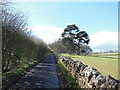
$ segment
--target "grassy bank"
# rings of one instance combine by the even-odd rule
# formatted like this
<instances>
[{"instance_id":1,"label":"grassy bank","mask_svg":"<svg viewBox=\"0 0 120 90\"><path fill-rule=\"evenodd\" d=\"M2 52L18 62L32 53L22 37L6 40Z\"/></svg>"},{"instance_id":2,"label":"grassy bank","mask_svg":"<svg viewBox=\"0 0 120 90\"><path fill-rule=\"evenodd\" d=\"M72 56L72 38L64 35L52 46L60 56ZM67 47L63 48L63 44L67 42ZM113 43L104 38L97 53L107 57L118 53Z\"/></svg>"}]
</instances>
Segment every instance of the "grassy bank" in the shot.
<instances>
[{"instance_id":1,"label":"grassy bank","mask_svg":"<svg viewBox=\"0 0 120 90\"><path fill-rule=\"evenodd\" d=\"M78 85L74 78L72 77L71 73L67 71L67 70L60 60L59 59L58 55L56 55L58 54L54 52L55 60L56 58L57 62L60 72L58 72L62 74L63 75L59 77L63 77L61 78L65 80L63 81L65 85L63 86L66 88L80 88L80 90L82 89L78 86Z\"/></svg>"},{"instance_id":2,"label":"grassy bank","mask_svg":"<svg viewBox=\"0 0 120 90\"><path fill-rule=\"evenodd\" d=\"M92 67L95 67L101 74L105 75L109 74L110 75L116 79L119 79L120 80L118 77L118 59L116 58L117 59L113 58L109 58L101 57L87 56L80 56L76 55L62 54L62 55L72 58L74 60L79 60L83 62L85 64Z\"/></svg>"},{"instance_id":3,"label":"grassy bank","mask_svg":"<svg viewBox=\"0 0 120 90\"><path fill-rule=\"evenodd\" d=\"M40 62L43 60L45 59L44 58L50 55L50 52L49 52L43 57L40 58L43 59L40 61L33 60L26 64L25 63L20 66L18 66L18 67L14 69L9 72L5 73L2 74L2 88L5 90L7 89L12 85L18 81L21 77L22 76L25 74L26 74L26 72L33 68Z\"/></svg>"},{"instance_id":4,"label":"grassy bank","mask_svg":"<svg viewBox=\"0 0 120 90\"><path fill-rule=\"evenodd\" d=\"M10 72L8 73L3 73L2 76L3 74L2 79L2 88L5 89L6 89L14 83L18 81L23 74L24 76L24 72L27 71L35 66L37 63L36 61L32 61L27 64L21 65L23 66L18 67Z\"/></svg>"},{"instance_id":5,"label":"grassy bank","mask_svg":"<svg viewBox=\"0 0 120 90\"><path fill-rule=\"evenodd\" d=\"M62 73L63 73L63 76L65 80L66 86L65 84L66 88L80 88L73 77L72 77L71 73L67 71L63 64L60 62L58 62L58 64Z\"/></svg>"},{"instance_id":6,"label":"grassy bank","mask_svg":"<svg viewBox=\"0 0 120 90\"><path fill-rule=\"evenodd\" d=\"M66 85L64 85L66 89L67 88L80 88L73 77L72 76L70 72L68 72L64 65L62 64L63 63L58 60L57 61L59 62L57 62L59 66L60 70L61 71ZM57 57L56 59L58 59ZM55 54L55 56L56 56L56 55Z\"/></svg>"}]
</instances>

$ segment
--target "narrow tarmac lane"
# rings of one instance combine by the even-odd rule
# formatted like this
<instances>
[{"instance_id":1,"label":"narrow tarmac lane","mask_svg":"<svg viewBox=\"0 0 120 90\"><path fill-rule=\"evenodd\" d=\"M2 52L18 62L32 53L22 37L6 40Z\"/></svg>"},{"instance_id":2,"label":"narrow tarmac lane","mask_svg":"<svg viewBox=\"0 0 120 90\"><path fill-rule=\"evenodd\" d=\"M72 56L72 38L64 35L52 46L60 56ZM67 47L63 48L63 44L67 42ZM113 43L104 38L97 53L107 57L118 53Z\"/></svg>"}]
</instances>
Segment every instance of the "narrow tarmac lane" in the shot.
<instances>
[{"instance_id":1,"label":"narrow tarmac lane","mask_svg":"<svg viewBox=\"0 0 120 90\"><path fill-rule=\"evenodd\" d=\"M57 71L56 62L53 54L52 53L47 57L45 57L47 58L37 65L32 69L23 77L22 77L20 81L13 86L12 88L59 88L58 81Z\"/></svg>"}]
</instances>

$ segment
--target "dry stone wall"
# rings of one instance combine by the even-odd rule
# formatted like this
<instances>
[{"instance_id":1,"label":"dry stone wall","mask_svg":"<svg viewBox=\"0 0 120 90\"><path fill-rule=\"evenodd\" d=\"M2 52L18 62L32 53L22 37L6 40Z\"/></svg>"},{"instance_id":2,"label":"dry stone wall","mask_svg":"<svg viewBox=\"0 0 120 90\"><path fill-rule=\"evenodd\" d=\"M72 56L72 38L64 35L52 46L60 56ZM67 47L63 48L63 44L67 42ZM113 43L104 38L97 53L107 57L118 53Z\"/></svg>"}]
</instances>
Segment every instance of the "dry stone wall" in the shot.
<instances>
[{"instance_id":1,"label":"dry stone wall","mask_svg":"<svg viewBox=\"0 0 120 90\"><path fill-rule=\"evenodd\" d=\"M60 55L59 57L61 58L59 59L67 69L72 75L74 77L81 88L99 88L97 89L106 88L111 88L120 89L120 81L115 79L109 75L103 76L105 75L101 75L101 73L97 71L98 70L93 67L90 67L84 64L80 61L75 61L70 58L66 57Z\"/></svg>"}]
</instances>

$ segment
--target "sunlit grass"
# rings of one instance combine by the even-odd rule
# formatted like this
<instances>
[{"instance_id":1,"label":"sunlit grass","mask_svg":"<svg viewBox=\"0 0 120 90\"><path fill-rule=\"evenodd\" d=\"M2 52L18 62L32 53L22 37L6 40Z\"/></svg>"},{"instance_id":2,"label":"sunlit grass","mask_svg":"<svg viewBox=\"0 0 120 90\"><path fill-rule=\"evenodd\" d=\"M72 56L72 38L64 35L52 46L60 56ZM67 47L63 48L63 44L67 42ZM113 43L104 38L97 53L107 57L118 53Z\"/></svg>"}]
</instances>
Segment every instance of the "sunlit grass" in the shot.
<instances>
[{"instance_id":1,"label":"sunlit grass","mask_svg":"<svg viewBox=\"0 0 120 90\"><path fill-rule=\"evenodd\" d=\"M103 57L110 58L117 58L115 59L120 58L120 53L93 53L95 54L90 54L90 56L92 56Z\"/></svg>"},{"instance_id":2,"label":"sunlit grass","mask_svg":"<svg viewBox=\"0 0 120 90\"><path fill-rule=\"evenodd\" d=\"M87 56L80 56L76 55L62 54L62 55L72 58L74 60L79 60L83 62L85 64L91 67L95 67L100 73L104 75L108 75L108 74L115 78L116 79L118 79L118 59L108 58L99 57Z\"/></svg>"},{"instance_id":3,"label":"sunlit grass","mask_svg":"<svg viewBox=\"0 0 120 90\"><path fill-rule=\"evenodd\" d=\"M120 53L93 53L95 54L91 54L94 55L118 55Z\"/></svg>"}]
</instances>

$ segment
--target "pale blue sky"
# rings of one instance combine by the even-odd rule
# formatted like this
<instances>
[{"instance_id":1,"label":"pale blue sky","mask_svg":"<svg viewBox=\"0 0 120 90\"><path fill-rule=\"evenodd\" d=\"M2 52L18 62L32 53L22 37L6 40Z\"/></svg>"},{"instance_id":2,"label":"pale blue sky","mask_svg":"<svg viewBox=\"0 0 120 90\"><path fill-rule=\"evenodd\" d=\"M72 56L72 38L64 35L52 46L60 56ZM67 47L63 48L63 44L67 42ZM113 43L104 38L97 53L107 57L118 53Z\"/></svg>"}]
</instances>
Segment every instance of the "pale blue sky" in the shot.
<instances>
[{"instance_id":1,"label":"pale blue sky","mask_svg":"<svg viewBox=\"0 0 120 90\"><path fill-rule=\"evenodd\" d=\"M79 26L80 29L84 29L88 31L87 32L91 34L92 33L101 30L117 31L118 26L117 28L118 18L117 19L118 12L118 7L117 2L82 2L62 2L34 2L32 3L23 2L19 3L20 8L25 11L27 12L29 11L28 15L30 16L29 20L31 23L32 24L47 24L60 27L65 27L65 24L68 23L74 23Z\"/></svg>"},{"instance_id":2,"label":"pale blue sky","mask_svg":"<svg viewBox=\"0 0 120 90\"><path fill-rule=\"evenodd\" d=\"M36 26L37 24L37 28L42 26L43 29L47 24L48 29L50 25L52 30L53 27L61 28L65 28L66 26L66 24L75 24L82 30L86 30L87 33L93 38L95 35L105 31L107 32L118 32L118 3L116 2L20 2L15 5L20 8L21 8L21 10L25 12L29 17L29 24L32 26ZM51 30L45 30L42 32L44 32L43 34L52 32ZM109 48L110 49L114 48L115 50L117 47L116 43L115 41L116 44ZM37 32L39 31L34 31L33 29L33 33L37 33L36 36L42 35ZM104 44L108 41L110 40L106 39L107 40ZM99 49L99 48L96 48L96 50ZM108 36L109 38L110 37L112 36ZM106 47L105 45L104 50ZM110 33L108 34L112 35ZM53 40L49 41L52 42L52 41ZM109 42L108 42L109 44L111 43ZM57 34L57 29L56 32ZM107 37L107 36L103 36L106 37ZM99 45L100 48L101 50L101 48ZM54 29L53 31L55 31ZM106 45L108 45L107 43ZM40 30L39 32L40 33ZM52 37L52 34L51 35Z\"/></svg>"}]
</instances>

